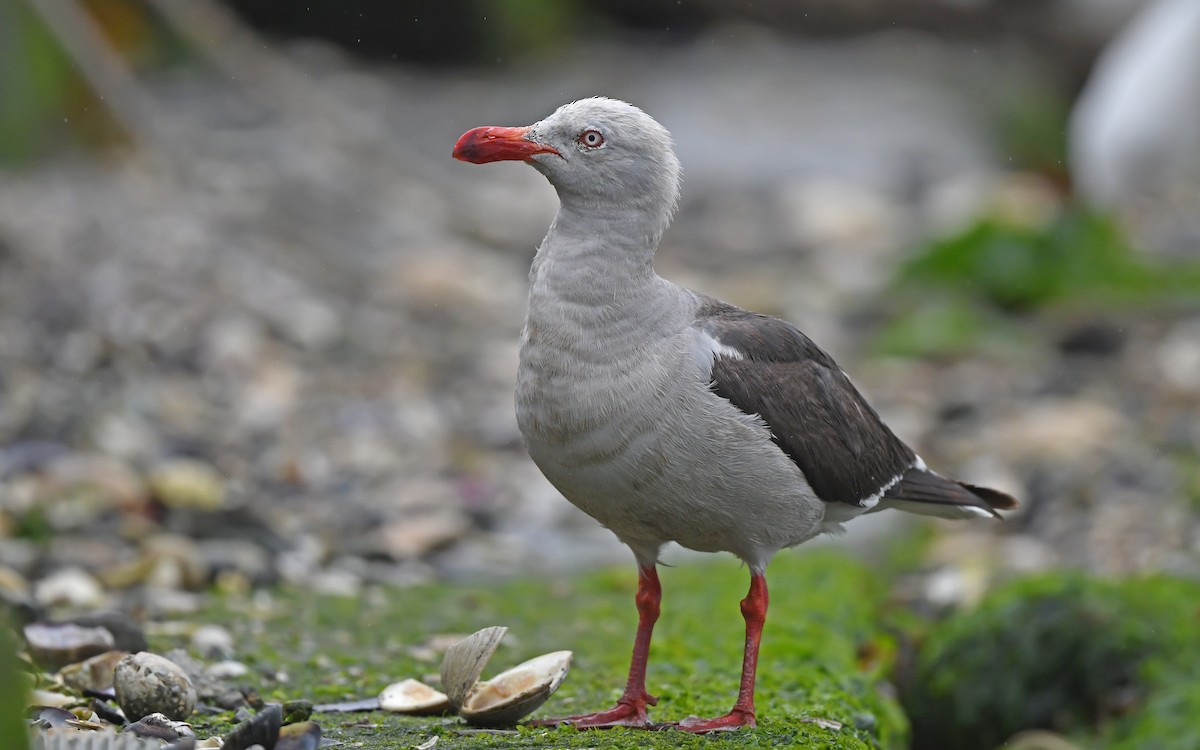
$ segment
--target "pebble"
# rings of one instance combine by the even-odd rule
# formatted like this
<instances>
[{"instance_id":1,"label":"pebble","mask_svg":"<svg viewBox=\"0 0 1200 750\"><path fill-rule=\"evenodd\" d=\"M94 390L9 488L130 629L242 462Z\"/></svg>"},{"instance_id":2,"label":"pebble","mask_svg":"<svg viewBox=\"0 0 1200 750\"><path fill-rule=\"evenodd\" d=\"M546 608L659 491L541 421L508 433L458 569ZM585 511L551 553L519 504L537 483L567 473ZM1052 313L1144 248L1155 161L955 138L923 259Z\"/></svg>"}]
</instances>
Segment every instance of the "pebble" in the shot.
<instances>
[{"instance_id":1,"label":"pebble","mask_svg":"<svg viewBox=\"0 0 1200 750\"><path fill-rule=\"evenodd\" d=\"M63 606L75 609L91 609L105 606L107 599L104 589L95 577L81 568L67 567L52 573L36 582L33 589L33 599L40 606L44 608Z\"/></svg>"},{"instance_id":2,"label":"pebble","mask_svg":"<svg viewBox=\"0 0 1200 750\"><path fill-rule=\"evenodd\" d=\"M23 633L29 653L36 663L50 670L55 670L113 650L115 645L114 637L107 629L100 627L84 627L69 623L35 623L25 626Z\"/></svg>"},{"instance_id":3,"label":"pebble","mask_svg":"<svg viewBox=\"0 0 1200 750\"><path fill-rule=\"evenodd\" d=\"M232 634L222 626L214 624L207 624L199 627L191 634L190 640L192 648L204 659L230 659L234 653L234 640Z\"/></svg>"},{"instance_id":4,"label":"pebble","mask_svg":"<svg viewBox=\"0 0 1200 750\"><path fill-rule=\"evenodd\" d=\"M146 486L139 474L127 463L114 456L96 453L65 453L50 464L46 480L56 488L58 494L85 489L92 493L93 499L99 501L102 507L132 507L141 504L146 494Z\"/></svg>"},{"instance_id":5,"label":"pebble","mask_svg":"<svg viewBox=\"0 0 1200 750\"><path fill-rule=\"evenodd\" d=\"M240 575L253 584L263 584L272 582L275 574L271 554L261 543L248 539L225 538L199 540L197 544L202 564L209 570L218 575L231 572Z\"/></svg>"},{"instance_id":6,"label":"pebble","mask_svg":"<svg viewBox=\"0 0 1200 750\"><path fill-rule=\"evenodd\" d=\"M211 569L198 543L190 538L181 534L164 533L151 535L141 541L140 554L150 562L146 582L152 585L167 588L200 589L209 583L211 576Z\"/></svg>"},{"instance_id":7,"label":"pebble","mask_svg":"<svg viewBox=\"0 0 1200 750\"><path fill-rule=\"evenodd\" d=\"M223 478L209 463L191 459L171 459L160 464L151 471L147 479L154 496L167 506L175 508L187 508L210 511L220 509L224 505L226 493Z\"/></svg>"},{"instance_id":8,"label":"pebble","mask_svg":"<svg viewBox=\"0 0 1200 750\"><path fill-rule=\"evenodd\" d=\"M232 681L246 676L250 672L250 668L242 662L230 660L224 660L209 665L205 670L205 674L215 680L222 681Z\"/></svg>"},{"instance_id":9,"label":"pebble","mask_svg":"<svg viewBox=\"0 0 1200 750\"><path fill-rule=\"evenodd\" d=\"M283 718L283 723L286 725L304 722L308 722L312 715L314 709L314 705L311 701L304 699L297 699L288 701L282 703Z\"/></svg>"},{"instance_id":10,"label":"pebble","mask_svg":"<svg viewBox=\"0 0 1200 750\"><path fill-rule=\"evenodd\" d=\"M147 652L141 652L127 656L118 664L114 673L114 686L118 702L126 716L139 718L155 713L160 713L173 720L183 721L191 715L196 705L197 695L190 679L179 666L163 657Z\"/></svg>"},{"instance_id":11,"label":"pebble","mask_svg":"<svg viewBox=\"0 0 1200 750\"><path fill-rule=\"evenodd\" d=\"M1114 407L1093 399L1078 398L1054 399L1047 398L1031 402L1013 415L990 424L985 432L985 442L978 453L996 455L1012 460L1073 462L1102 460L1105 448L1114 444L1116 434L1125 428L1125 418Z\"/></svg>"},{"instance_id":12,"label":"pebble","mask_svg":"<svg viewBox=\"0 0 1200 750\"><path fill-rule=\"evenodd\" d=\"M57 676L67 687L81 692L88 691L100 692L113 688L113 677L116 664L128 654L124 651L112 650L63 667L59 671Z\"/></svg>"},{"instance_id":13,"label":"pebble","mask_svg":"<svg viewBox=\"0 0 1200 750\"><path fill-rule=\"evenodd\" d=\"M1175 387L1200 393L1200 319L1188 319L1173 326L1158 346L1157 355L1159 366L1165 379Z\"/></svg>"},{"instance_id":14,"label":"pebble","mask_svg":"<svg viewBox=\"0 0 1200 750\"><path fill-rule=\"evenodd\" d=\"M461 512L450 508L439 510L422 512L387 525L378 530L372 546L395 560L403 560L421 557L462 537L472 527L469 518Z\"/></svg>"}]
</instances>

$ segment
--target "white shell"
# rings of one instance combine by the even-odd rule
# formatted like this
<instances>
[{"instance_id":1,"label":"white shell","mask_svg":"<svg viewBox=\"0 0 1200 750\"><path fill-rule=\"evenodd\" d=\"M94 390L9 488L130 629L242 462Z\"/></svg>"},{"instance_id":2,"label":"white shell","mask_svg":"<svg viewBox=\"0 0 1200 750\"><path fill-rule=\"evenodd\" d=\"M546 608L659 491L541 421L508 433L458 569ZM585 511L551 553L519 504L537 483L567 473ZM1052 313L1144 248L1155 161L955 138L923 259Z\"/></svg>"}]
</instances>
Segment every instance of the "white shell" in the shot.
<instances>
[{"instance_id":1,"label":"white shell","mask_svg":"<svg viewBox=\"0 0 1200 750\"><path fill-rule=\"evenodd\" d=\"M557 651L534 658L503 672L487 681L476 683L459 709L460 715L470 724L480 726L510 726L539 708L561 684L569 671L572 659L572 651Z\"/></svg>"},{"instance_id":2,"label":"white shell","mask_svg":"<svg viewBox=\"0 0 1200 750\"><path fill-rule=\"evenodd\" d=\"M30 745L30 750L160 750L163 742L150 738L142 738L132 734L119 734L109 731L83 731L72 729L70 730L50 730L32 733Z\"/></svg>"},{"instance_id":3,"label":"white shell","mask_svg":"<svg viewBox=\"0 0 1200 750\"><path fill-rule=\"evenodd\" d=\"M448 696L417 680L410 678L387 686L379 695L380 708L387 711L413 715L434 714L447 711L451 705Z\"/></svg>"},{"instance_id":4,"label":"white shell","mask_svg":"<svg viewBox=\"0 0 1200 750\"><path fill-rule=\"evenodd\" d=\"M505 626L493 626L478 631L451 646L446 650L441 667L441 677L442 685L452 706L457 709L462 707L481 675L488 661L507 631Z\"/></svg>"}]
</instances>

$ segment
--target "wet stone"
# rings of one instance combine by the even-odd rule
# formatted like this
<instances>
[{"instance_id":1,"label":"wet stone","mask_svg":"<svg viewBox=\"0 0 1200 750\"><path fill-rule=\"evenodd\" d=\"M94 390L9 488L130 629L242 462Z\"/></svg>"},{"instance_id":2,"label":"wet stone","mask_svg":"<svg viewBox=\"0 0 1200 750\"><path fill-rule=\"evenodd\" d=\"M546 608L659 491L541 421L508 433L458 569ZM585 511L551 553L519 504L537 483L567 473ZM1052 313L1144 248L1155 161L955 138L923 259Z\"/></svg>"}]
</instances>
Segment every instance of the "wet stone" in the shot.
<instances>
[{"instance_id":1,"label":"wet stone","mask_svg":"<svg viewBox=\"0 0 1200 750\"><path fill-rule=\"evenodd\" d=\"M210 464L191 459L172 459L159 465L150 473L148 480L152 491L156 498L169 507L208 510L217 510L223 506L225 497L224 479Z\"/></svg>"},{"instance_id":2,"label":"wet stone","mask_svg":"<svg viewBox=\"0 0 1200 750\"><path fill-rule=\"evenodd\" d=\"M27 647L31 656L36 663L48 669L58 669L113 650L115 646L115 640L109 631L101 627L85 627L69 623L36 623L25 626L24 633Z\"/></svg>"},{"instance_id":3,"label":"wet stone","mask_svg":"<svg viewBox=\"0 0 1200 750\"><path fill-rule=\"evenodd\" d=\"M111 689L113 685L113 677L116 665L122 659L128 655L126 651L114 650L94 656L83 661L67 665L60 670L58 675L64 685L74 690L99 692Z\"/></svg>"},{"instance_id":4,"label":"wet stone","mask_svg":"<svg viewBox=\"0 0 1200 750\"><path fill-rule=\"evenodd\" d=\"M288 725L302 722L306 722L310 719L313 712L313 704L310 700L298 699L284 702L282 705L283 717L283 723Z\"/></svg>"},{"instance_id":5,"label":"wet stone","mask_svg":"<svg viewBox=\"0 0 1200 750\"><path fill-rule=\"evenodd\" d=\"M117 664L114 674L114 686L118 702L127 717L133 720L155 713L160 713L171 719L181 721L190 716L196 706L197 694L187 674L176 664L160 656L147 652L141 652L128 656Z\"/></svg>"},{"instance_id":6,"label":"wet stone","mask_svg":"<svg viewBox=\"0 0 1200 750\"><path fill-rule=\"evenodd\" d=\"M199 626L192 634L190 639L193 650L205 659L228 659L234 655L234 642L232 634L225 628L219 625L211 624Z\"/></svg>"}]
</instances>

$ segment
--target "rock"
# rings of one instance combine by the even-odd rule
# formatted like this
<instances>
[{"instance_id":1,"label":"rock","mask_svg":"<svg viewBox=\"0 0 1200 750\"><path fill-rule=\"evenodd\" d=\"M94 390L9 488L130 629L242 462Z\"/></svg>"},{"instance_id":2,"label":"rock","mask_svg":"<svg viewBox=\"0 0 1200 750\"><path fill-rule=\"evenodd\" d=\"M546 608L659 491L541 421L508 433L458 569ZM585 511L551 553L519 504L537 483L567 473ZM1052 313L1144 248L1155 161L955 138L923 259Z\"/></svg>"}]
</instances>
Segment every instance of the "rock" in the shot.
<instances>
[{"instance_id":1,"label":"rock","mask_svg":"<svg viewBox=\"0 0 1200 750\"><path fill-rule=\"evenodd\" d=\"M147 652L140 652L126 657L118 663L114 673L114 686L118 702L128 718L142 717L155 713L160 713L171 719L182 721L193 713L197 698L196 691L184 670L174 663L160 656Z\"/></svg>"},{"instance_id":2,"label":"rock","mask_svg":"<svg viewBox=\"0 0 1200 750\"><path fill-rule=\"evenodd\" d=\"M129 653L118 649L94 656L82 661L64 666L58 673L58 677L64 685L80 692L87 691L104 691L113 688L113 677L116 664Z\"/></svg>"},{"instance_id":3,"label":"rock","mask_svg":"<svg viewBox=\"0 0 1200 750\"><path fill-rule=\"evenodd\" d=\"M302 722L308 722L313 712L313 704L310 700L298 699L285 702L282 704L283 718L284 725L294 724Z\"/></svg>"},{"instance_id":4,"label":"rock","mask_svg":"<svg viewBox=\"0 0 1200 750\"><path fill-rule=\"evenodd\" d=\"M226 661L208 665L194 658L183 649L174 649L166 653L165 657L182 669L190 679L200 702L212 704L228 710L235 709L246 704L246 698L238 687L231 683L248 673L246 666L240 663Z\"/></svg>"},{"instance_id":5,"label":"rock","mask_svg":"<svg viewBox=\"0 0 1200 750\"><path fill-rule=\"evenodd\" d=\"M151 490L155 497L169 507L198 509L210 511L222 508L225 500L225 483L223 478L210 464L192 459L172 459L160 464L152 470L148 478Z\"/></svg>"},{"instance_id":6,"label":"rock","mask_svg":"<svg viewBox=\"0 0 1200 750\"><path fill-rule=\"evenodd\" d=\"M98 608L104 606L106 599L105 593L96 578L81 568L70 567L59 570L43 578L35 584L33 596L35 603L44 608L63 606L79 609Z\"/></svg>"},{"instance_id":7,"label":"rock","mask_svg":"<svg viewBox=\"0 0 1200 750\"><path fill-rule=\"evenodd\" d=\"M199 589L209 583L211 570L198 544L188 537L178 534L155 534L143 540L141 546L142 555L151 561L151 568L147 576L147 582L153 585L166 588L183 588L191 590Z\"/></svg>"},{"instance_id":8,"label":"rock","mask_svg":"<svg viewBox=\"0 0 1200 750\"><path fill-rule=\"evenodd\" d=\"M219 577L232 573L241 576L251 584L260 584L269 583L276 577L270 554L259 544L249 540L237 539L206 539L198 542L200 553L205 565Z\"/></svg>"},{"instance_id":9,"label":"rock","mask_svg":"<svg viewBox=\"0 0 1200 750\"><path fill-rule=\"evenodd\" d=\"M1158 363L1164 377L1171 385L1184 390L1200 392L1200 319L1192 319L1176 324L1158 346L1157 355Z\"/></svg>"},{"instance_id":10,"label":"rock","mask_svg":"<svg viewBox=\"0 0 1200 750\"><path fill-rule=\"evenodd\" d=\"M115 640L109 631L100 627L83 627L68 623L34 623L24 627L24 635L29 653L36 663L48 669L55 670L113 650L115 645Z\"/></svg>"},{"instance_id":11,"label":"rock","mask_svg":"<svg viewBox=\"0 0 1200 750\"><path fill-rule=\"evenodd\" d=\"M135 470L126 463L112 456L95 453L68 453L53 461L48 468L47 480L55 486L59 494L81 489L90 489L103 507L137 506L145 500L146 486Z\"/></svg>"},{"instance_id":12,"label":"rock","mask_svg":"<svg viewBox=\"0 0 1200 750\"><path fill-rule=\"evenodd\" d=\"M471 527L470 520L459 511L447 508L423 513L386 525L378 531L373 545L393 559L400 560L416 558L449 544L463 536Z\"/></svg>"},{"instance_id":13,"label":"rock","mask_svg":"<svg viewBox=\"0 0 1200 750\"><path fill-rule=\"evenodd\" d=\"M190 640L192 648L202 657L208 659L228 659L234 655L234 642L232 634L225 628L219 625L207 624L199 627L192 633Z\"/></svg>"},{"instance_id":14,"label":"rock","mask_svg":"<svg viewBox=\"0 0 1200 750\"><path fill-rule=\"evenodd\" d=\"M250 668L242 662L230 660L224 660L207 666L204 673L213 680L222 681L226 681L235 680L246 676L250 672Z\"/></svg>"},{"instance_id":15,"label":"rock","mask_svg":"<svg viewBox=\"0 0 1200 750\"><path fill-rule=\"evenodd\" d=\"M362 575L352 570L332 566L315 574L308 583L314 593L322 595L352 597L358 596L362 589L363 583Z\"/></svg>"},{"instance_id":16,"label":"rock","mask_svg":"<svg viewBox=\"0 0 1200 750\"><path fill-rule=\"evenodd\" d=\"M1020 460L1074 462L1098 456L1125 424L1125 417L1113 407L1100 401L1081 398L1047 399L1030 401L1027 408L1008 418L995 420L984 432L985 447L979 454L993 454Z\"/></svg>"}]
</instances>

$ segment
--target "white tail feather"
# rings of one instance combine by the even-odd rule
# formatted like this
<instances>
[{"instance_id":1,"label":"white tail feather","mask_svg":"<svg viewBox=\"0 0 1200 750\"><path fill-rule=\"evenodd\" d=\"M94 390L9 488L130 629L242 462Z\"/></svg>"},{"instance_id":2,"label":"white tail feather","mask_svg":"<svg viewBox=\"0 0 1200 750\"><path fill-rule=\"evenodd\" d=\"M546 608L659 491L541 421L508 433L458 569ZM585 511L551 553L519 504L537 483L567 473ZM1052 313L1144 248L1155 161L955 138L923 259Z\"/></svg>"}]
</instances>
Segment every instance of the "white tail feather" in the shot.
<instances>
[{"instance_id":1,"label":"white tail feather","mask_svg":"<svg viewBox=\"0 0 1200 750\"><path fill-rule=\"evenodd\" d=\"M994 514L982 508L968 505L957 505L938 503L920 502L885 498L881 502L879 507L893 509L920 515L954 519L993 518Z\"/></svg>"}]
</instances>

